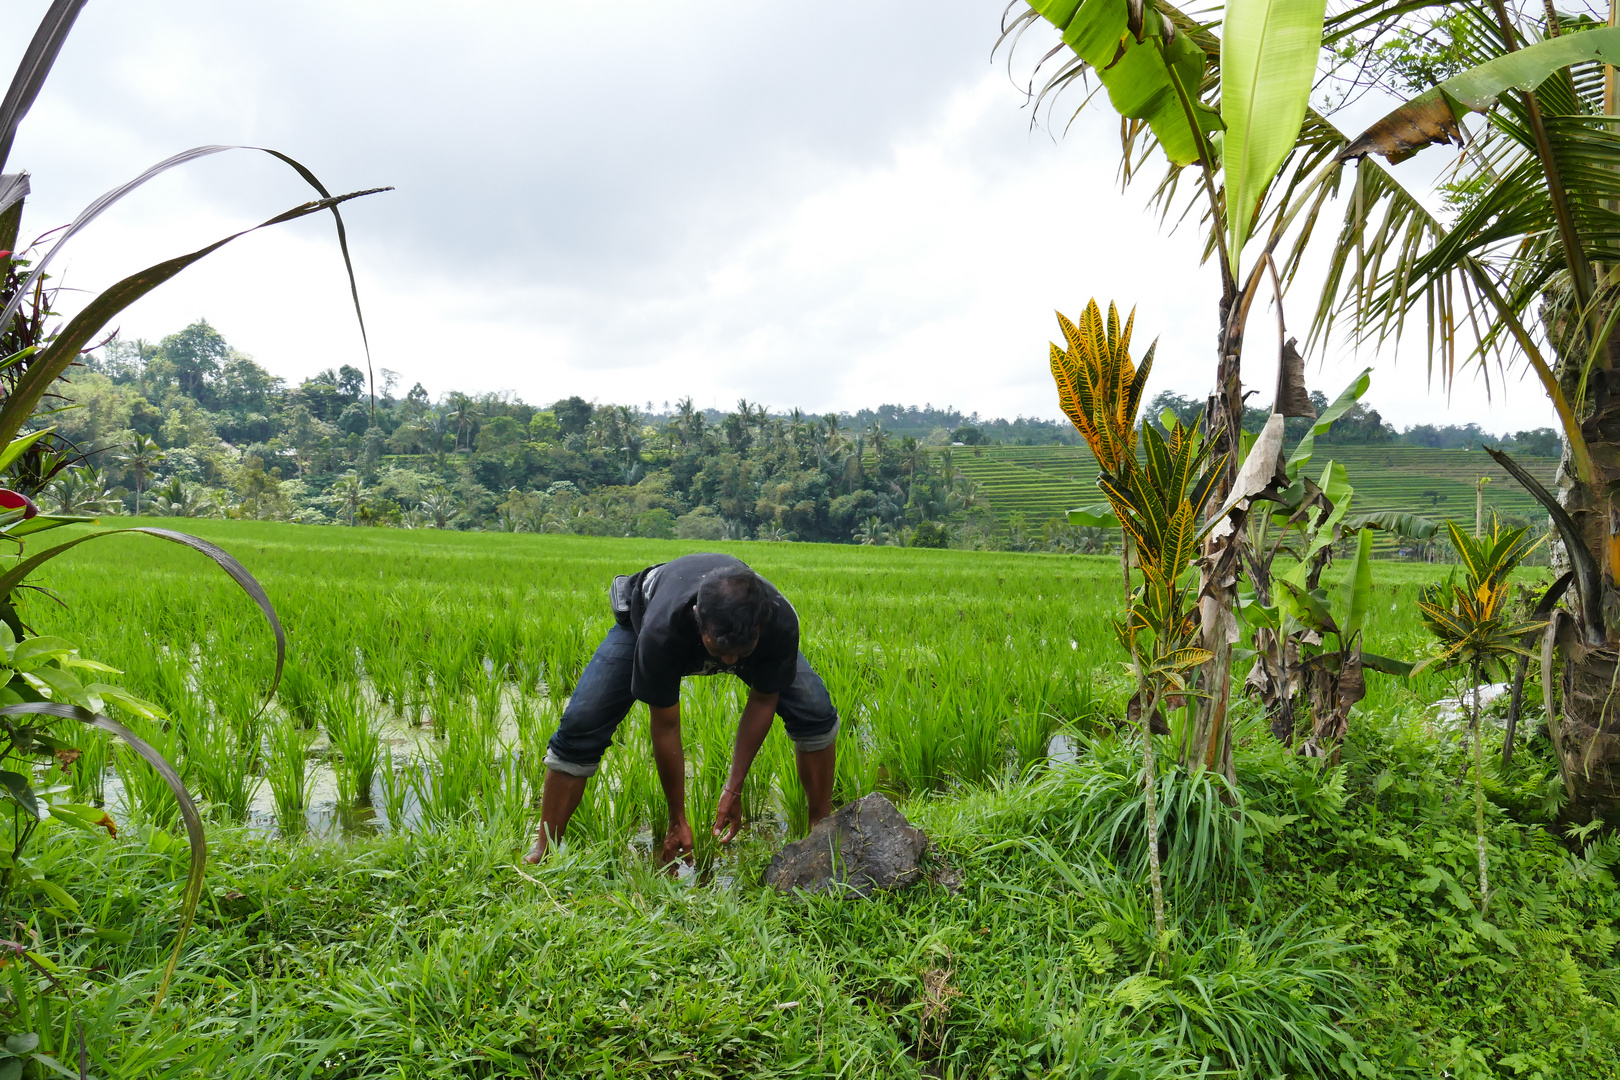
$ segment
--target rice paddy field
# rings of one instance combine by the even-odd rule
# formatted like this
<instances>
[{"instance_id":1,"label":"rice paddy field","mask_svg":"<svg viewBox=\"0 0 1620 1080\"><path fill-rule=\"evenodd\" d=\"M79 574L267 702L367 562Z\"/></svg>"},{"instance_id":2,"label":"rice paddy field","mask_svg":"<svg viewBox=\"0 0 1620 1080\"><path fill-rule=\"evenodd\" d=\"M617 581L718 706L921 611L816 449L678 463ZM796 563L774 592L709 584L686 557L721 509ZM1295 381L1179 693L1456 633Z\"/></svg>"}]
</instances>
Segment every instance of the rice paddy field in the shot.
<instances>
[{"instance_id":1,"label":"rice paddy field","mask_svg":"<svg viewBox=\"0 0 1620 1080\"><path fill-rule=\"evenodd\" d=\"M1354 509L1358 512L1391 510L1414 513L1437 519L1449 516L1471 524L1476 506L1476 480L1488 477L1484 495L1486 513L1540 522L1544 515L1532 498L1483 452L1418 446L1319 446L1312 472L1331 459L1344 465L1356 490ZM1095 461L1085 446L1001 446L952 449L953 464L982 487L997 518L1003 522L1020 512L1032 528L1072 508L1099 503ZM1525 458L1522 464L1552 489L1558 461L1551 458Z\"/></svg>"},{"instance_id":2,"label":"rice paddy field","mask_svg":"<svg viewBox=\"0 0 1620 1080\"><path fill-rule=\"evenodd\" d=\"M759 883L770 854L806 827L789 742L773 730L744 791L748 831L725 850L708 838L742 699L732 678L686 679L681 705L696 866L672 878L650 860L664 818L641 705L621 729L560 851L539 867L524 866L545 742L589 655L610 624L609 579L699 548L672 541L169 521L228 548L260 579L288 628L288 668L272 706L260 709L274 667L270 638L251 603L198 555L145 537L113 537L77 548L36 577L62 600L33 599L24 617L121 670L120 683L164 708L166 720L122 717L178 764L211 821L206 897L173 990L150 1012L188 864L172 798L145 767L96 731L74 733L84 754L60 780L81 800L103 800L123 827L115 840L61 829L46 836L39 865L80 904L77 914L31 899L9 916L51 972L8 965L11 1024L69 1062L83 1030L89 1075L112 1077L898 1076L902 1077L1620 1076L1620 995L1612 841L1555 823L1560 786L1536 732L1511 766L1489 769L1492 903L1478 903L1464 735L1442 704L1458 690L1443 679L1371 679L1339 768L1290 756L1240 708L1237 786L1166 764L1160 777L1170 932L1155 943L1146 888L1139 747L1121 721L1130 687L1109 621L1119 597L1114 558L790 544L723 544L781 587L799 610L807 653L842 711L835 804L881 789L934 840L927 882L872 899L781 897ZM1434 567L1378 564L1368 648L1412 659L1428 646L1412 600ZM1173 762L1179 716L1160 756Z\"/></svg>"}]
</instances>

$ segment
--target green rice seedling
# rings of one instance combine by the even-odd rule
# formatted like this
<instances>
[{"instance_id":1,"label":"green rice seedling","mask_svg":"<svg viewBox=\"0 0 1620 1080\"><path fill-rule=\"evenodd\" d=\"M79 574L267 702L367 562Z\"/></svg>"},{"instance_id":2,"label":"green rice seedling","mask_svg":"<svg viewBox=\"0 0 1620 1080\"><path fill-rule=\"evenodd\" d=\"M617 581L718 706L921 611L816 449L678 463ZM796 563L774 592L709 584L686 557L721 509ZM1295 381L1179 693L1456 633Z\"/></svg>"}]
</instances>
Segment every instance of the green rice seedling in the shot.
<instances>
[{"instance_id":1,"label":"green rice seedling","mask_svg":"<svg viewBox=\"0 0 1620 1080\"><path fill-rule=\"evenodd\" d=\"M556 725L548 719L542 719L537 700L527 693L520 692L513 696L513 715L518 737L518 757L537 805L546 770L545 759L549 738Z\"/></svg>"},{"instance_id":2,"label":"green rice seedling","mask_svg":"<svg viewBox=\"0 0 1620 1080\"><path fill-rule=\"evenodd\" d=\"M398 714L402 716L406 714L410 693L409 664L406 654L398 648L386 648L368 652L366 656L366 669L379 703L386 703Z\"/></svg>"},{"instance_id":3,"label":"green rice seedling","mask_svg":"<svg viewBox=\"0 0 1620 1080\"><path fill-rule=\"evenodd\" d=\"M490 776L489 758L475 737L475 729L466 722L465 714L452 714L444 736L433 741L430 759L412 774L414 789L424 822L430 827L442 829L463 821L477 806Z\"/></svg>"},{"instance_id":4,"label":"green rice seedling","mask_svg":"<svg viewBox=\"0 0 1620 1080\"><path fill-rule=\"evenodd\" d=\"M100 807L106 805L105 779L113 751L111 736L107 733L84 725L62 725L57 736L78 751L79 756L67 770L73 802Z\"/></svg>"},{"instance_id":5,"label":"green rice seedling","mask_svg":"<svg viewBox=\"0 0 1620 1080\"><path fill-rule=\"evenodd\" d=\"M650 733L650 720L645 709L637 706L615 734L615 744L609 755L618 758L619 796L623 804L621 820L628 842L644 828L648 829L655 842L660 841L667 827L667 806L653 762Z\"/></svg>"},{"instance_id":6,"label":"green rice seedling","mask_svg":"<svg viewBox=\"0 0 1620 1080\"><path fill-rule=\"evenodd\" d=\"M901 688L891 685L878 712L880 762L886 774L885 786L897 795L936 792L943 786L957 733L953 729L954 711L935 699L914 699Z\"/></svg>"},{"instance_id":7,"label":"green rice seedling","mask_svg":"<svg viewBox=\"0 0 1620 1080\"><path fill-rule=\"evenodd\" d=\"M1044 703L1036 702L1032 707L1019 707L1011 719L1011 731L1018 775L1024 778L1047 762L1050 752L1051 743L1060 726L1058 717L1044 707Z\"/></svg>"},{"instance_id":8,"label":"green rice seedling","mask_svg":"<svg viewBox=\"0 0 1620 1080\"><path fill-rule=\"evenodd\" d=\"M515 639L512 645L513 653L509 661L511 676L516 683L520 694L525 695L539 692L544 673L543 640L537 632L537 621L526 617L517 626Z\"/></svg>"},{"instance_id":9,"label":"green rice seedling","mask_svg":"<svg viewBox=\"0 0 1620 1080\"><path fill-rule=\"evenodd\" d=\"M572 694L589 656L592 645L587 642L585 627L576 621L554 622L544 648L545 668L544 678L549 696L559 704Z\"/></svg>"},{"instance_id":10,"label":"green rice seedling","mask_svg":"<svg viewBox=\"0 0 1620 1080\"><path fill-rule=\"evenodd\" d=\"M836 806L860 799L875 790L877 782L877 757L865 738L861 727L846 716L840 727L837 743L833 801Z\"/></svg>"},{"instance_id":11,"label":"green rice seedling","mask_svg":"<svg viewBox=\"0 0 1620 1080\"><path fill-rule=\"evenodd\" d=\"M404 693L405 697L399 706L400 713L412 727L421 727L427 714L432 688L431 672L427 664L419 660L413 660L406 665Z\"/></svg>"},{"instance_id":12,"label":"green rice seedling","mask_svg":"<svg viewBox=\"0 0 1620 1080\"><path fill-rule=\"evenodd\" d=\"M443 739L460 711L460 703L455 692L448 684L439 682L436 676L428 695L428 720L431 725L435 739Z\"/></svg>"},{"instance_id":13,"label":"green rice seedling","mask_svg":"<svg viewBox=\"0 0 1620 1080\"><path fill-rule=\"evenodd\" d=\"M726 754L706 753L694 766L688 786L688 818L692 825L694 866L699 874L705 876L712 874L721 846L712 829L721 793L726 782L729 760Z\"/></svg>"},{"instance_id":14,"label":"green rice seedling","mask_svg":"<svg viewBox=\"0 0 1620 1080\"><path fill-rule=\"evenodd\" d=\"M466 692L481 655L476 642L463 632L456 634L446 632L435 635L430 658L435 685L444 688L458 697ZM465 613L446 610L442 627L456 627L464 620Z\"/></svg>"},{"instance_id":15,"label":"green rice seedling","mask_svg":"<svg viewBox=\"0 0 1620 1080\"><path fill-rule=\"evenodd\" d=\"M369 805L380 752L380 739L378 723L373 710L363 697L360 688L351 682L331 686L324 696L321 710L323 722L333 752L339 803L346 807L358 804Z\"/></svg>"},{"instance_id":16,"label":"green rice seedling","mask_svg":"<svg viewBox=\"0 0 1620 1080\"><path fill-rule=\"evenodd\" d=\"M489 730L498 731L506 687L505 673L503 668L486 658L483 668L477 672L471 681L474 708L482 726Z\"/></svg>"},{"instance_id":17,"label":"green rice seedling","mask_svg":"<svg viewBox=\"0 0 1620 1080\"><path fill-rule=\"evenodd\" d=\"M489 765L487 781L479 793L483 821L487 827L509 831L515 835L523 831L529 815L529 791L518 754L509 746L502 746L496 761Z\"/></svg>"},{"instance_id":18,"label":"green rice seedling","mask_svg":"<svg viewBox=\"0 0 1620 1080\"><path fill-rule=\"evenodd\" d=\"M1004 731L1005 701L987 679L973 680L958 669L954 677L948 676L942 683L951 687L951 706L955 711L952 768L957 778L970 785L978 785L994 781L1002 775L1007 759Z\"/></svg>"},{"instance_id":19,"label":"green rice seedling","mask_svg":"<svg viewBox=\"0 0 1620 1080\"><path fill-rule=\"evenodd\" d=\"M290 662L286 665L277 693L277 699L284 710L306 727L314 727L320 720L324 689L327 679L316 674L315 669L305 662Z\"/></svg>"},{"instance_id":20,"label":"green rice seedling","mask_svg":"<svg viewBox=\"0 0 1620 1080\"><path fill-rule=\"evenodd\" d=\"M755 757L741 792L743 821L745 828L771 812L774 801L777 760L762 750ZM772 724L773 731L781 726L779 720Z\"/></svg>"},{"instance_id":21,"label":"green rice seedling","mask_svg":"<svg viewBox=\"0 0 1620 1080\"><path fill-rule=\"evenodd\" d=\"M803 837L808 831L808 801L799 779L794 746L780 727L773 727L762 750L762 756L767 754L772 758L777 800L789 838Z\"/></svg>"},{"instance_id":22,"label":"green rice seedling","mask_svg":"<svg viewBox=\"0 0 1620 1080\"><path fill-rule=\"evenodd\" d=\"M386 817L389 830L402 831L406 823L406 803L411 790L409 774L418 766L414 756L408 757L402 765L396 765L393 743L389 742L384 745L382 762L379 771L379 786L382 797L382 809Z\"/></svg>"},{"instance_id":23,"label":"green rice seedling","mask_svg":"<svg viewBox=\"0 0 1620 1080\"><path fill-rule=\"evenodd\" d=\"M295 716L286 714L267 727L266 781L271 791L276 823L282 838L291 839L302 836L307 826L307 815L310 803L310 783L315 769L309 753L316 733L307 727Z\"/></svg>"},{"instance_id":24,"label":"green rice seedling","mask_svg":"<svg viewBox=\"0 0 1620 1080\"><path fill-rule=\"evenodd\" d=\"M124 799L123 812L132 817L166 830L179 820L179 807L172 790L159 774L125 745L120 745L114 756L115 772L122 786ZM189 768L177 726L167 721L148 720L126 713L125 723L135 734L161 753L183 776Z\"/></svg>"},{"instance_id":25,"label":"green rice seedling","mask_svg":"<svg viewBox=\"0 0 1620 1080\"><path fill-rule=\"evenodd\" d=\"M244 766L250 772L261 771L264 735L269 715L261 688L253 683L238 680L222 689L214 701L215 714L229 726L236 744L247 759Z\"/></svg>"},{"instance_id":26,"label":"green rice seedling","mask_svg":"<svg viewBox=\"0 0 1620 1080\"><path fill-rule=\"evenodd\" d=\"M197 724L188 740L189 773L203 797L226 821L239 824L246 821L254 797L264 778L254 774L253 768L258 756L258 747L244 745L237 730L228 719L217 716Z\"/></svg>"},{"instance_id":27,"label":"green rice seedling","mask_svg":"<svg viewBox=\"0 0 1620 1080\"><path fill-rule=\"evenodd\" d=\"M571 845L578 846L594 843L603 836L611 809L611 792L607 791L601 768L587 782L580 801L567 825L565 837Z\"/></svg>"}]
</instances>

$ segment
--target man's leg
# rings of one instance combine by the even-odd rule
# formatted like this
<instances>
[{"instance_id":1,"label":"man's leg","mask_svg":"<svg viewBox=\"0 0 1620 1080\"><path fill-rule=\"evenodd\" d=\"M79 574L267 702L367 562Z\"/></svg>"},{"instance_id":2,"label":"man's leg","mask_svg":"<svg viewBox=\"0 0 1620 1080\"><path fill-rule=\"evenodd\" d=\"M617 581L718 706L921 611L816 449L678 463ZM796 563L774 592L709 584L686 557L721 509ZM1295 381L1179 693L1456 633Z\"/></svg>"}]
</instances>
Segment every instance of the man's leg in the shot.
<instances>
[{"instance_id":1,"label":"man's leg","mask_svg":"<svg viewBox=\"0 0 1620 1080\"><path fill-rule=\"evenodd\" d=\"M830 814L832 793L836 768L836 746L834 742L819 750L807 751L796 748L795 756L799 779L807 798L808 812L808 823L811 827Z\"/></svg>"},{"instance_id":2,"label":"man's leg","mask_svg":"<svg viewBox=\"0 0 1620 1080\"><path fill-rule=\"evenodd\" d=\"M799 779L807 797L809 825L813 825L830 814L833 788L836 774L836 739L840 723L837 711L823 682L800 653L795 682L778 696L777 712L783 719L786 732L795 745L795 755Z\"/></svg>"},{"instance_id":3,"label":"man's leg","mask_svg":"<svg viewBox=\"0 0 1620 1080\"><path fill-rule=\"evenodd\" d=\"M595 652L571 696L548 747L545 763L547 767L542 793L542 817L533 846L523 859L530 864L540 862L551 843L561 838L582 797L589 778L596 772L602 755L633 703L630 687L636 635L617 623Z\"/></svg>"}]
</instances>

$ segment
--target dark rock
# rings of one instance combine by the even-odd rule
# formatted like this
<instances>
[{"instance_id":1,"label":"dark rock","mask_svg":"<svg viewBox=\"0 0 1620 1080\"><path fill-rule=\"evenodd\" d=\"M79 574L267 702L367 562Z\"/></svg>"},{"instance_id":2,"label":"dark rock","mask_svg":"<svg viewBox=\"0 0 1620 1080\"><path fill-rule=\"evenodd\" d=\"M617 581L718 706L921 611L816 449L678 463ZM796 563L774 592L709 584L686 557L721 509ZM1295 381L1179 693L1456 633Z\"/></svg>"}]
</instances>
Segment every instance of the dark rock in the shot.
<instances>
[{"instance_id":1,"label":"dark rock","mask_svg":"<svg viewBox=\"0 0 1620 1080\"><path fill-rule=\"evenodd\" d=\"M766 883L785 893L799 888L809 892L845 891L865 897L874 889L890 889L912 884L924 875L918 862L930 843L924 833L913 826L882 794L874 793L843 807L816 825L805 838L786 845L773 859L765 874Z\"/></svg>"}]
</instances>

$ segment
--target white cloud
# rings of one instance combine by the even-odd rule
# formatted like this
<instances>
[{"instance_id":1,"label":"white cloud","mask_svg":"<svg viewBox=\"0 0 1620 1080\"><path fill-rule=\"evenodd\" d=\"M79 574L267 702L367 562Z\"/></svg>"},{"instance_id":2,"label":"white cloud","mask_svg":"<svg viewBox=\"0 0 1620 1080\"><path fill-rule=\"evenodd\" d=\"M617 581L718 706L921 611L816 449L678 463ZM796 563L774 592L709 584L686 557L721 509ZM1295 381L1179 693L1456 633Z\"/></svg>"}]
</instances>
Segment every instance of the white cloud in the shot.
<instances>
[{"instance_id":1,"label":"white cloud","mask_svg":"<svg viewBox=\"0 0 1620 1080\"><path fill-rule=\"evenodd\" d=\"M1045 363L1055 307L1074 314L1091 295L1138 306L1138 339L1161 338L1155 387L1201 394L1212 376L1216 285L1191 228L1169 235L1143 205L1144 192L1116 189L1116 125L1098 112L1056 140L1030 128L1020 95L989 56L1001 5L959 1L918 7L662 2L624 4L338 0L220 5L195 0L89 5L10 162L34 171L31 228L64 222L88 199L177 148L210 141L273 145L301 158L337 190L393 183L400 189L346 208L377 363L431 388L510 389L539 402L576 392L609 402L676 399L728 407L737 397L821 411L891 402L948 404L990 415L1057 415ZM127 333L156 338L204 314L235 344L291 380L361 356L330 223L311 219L243 239L137 305L121 322ZM67 284L95 289L142 265L214 239L307 197L297 177L261 154L215 157L152 183L78 241L61 265ZM1532 386L1487 402L1477 382L1462 383L1451 400L1427 390L1421 363L1377 364L1372 401L1397 423L1478 419L1494 430L1550 421ZM1264 311L1249 343L1249 384L1269 399L1275 335ZM1312 381L1331 396L1366 360L1339 357ZM14 19L0 47L15 56L31 28ZM1309 304L1296 296L1289 313L1303 321Z\"/></svg>"}]
</instances>

